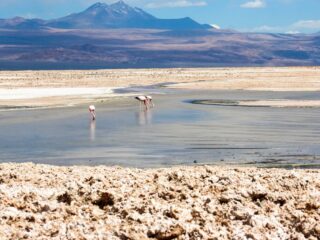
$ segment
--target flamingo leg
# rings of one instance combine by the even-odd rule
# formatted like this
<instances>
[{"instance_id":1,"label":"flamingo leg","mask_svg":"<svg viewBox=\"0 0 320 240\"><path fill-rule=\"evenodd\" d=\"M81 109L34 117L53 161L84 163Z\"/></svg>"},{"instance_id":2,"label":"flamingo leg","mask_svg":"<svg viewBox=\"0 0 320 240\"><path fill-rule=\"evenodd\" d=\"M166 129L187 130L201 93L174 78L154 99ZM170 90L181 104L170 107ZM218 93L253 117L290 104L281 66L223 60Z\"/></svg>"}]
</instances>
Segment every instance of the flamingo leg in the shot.
<instances>
[{"instance_id":1,"label":"flamingo leg","mask_svg":"<svg viewBox=\"0 0 320 240\"><path fill-rule=\"evenodd\" d=\"M90 111L90 113L92 120L95 120L96 118L95 112L94 111Z\"/></svg>"},{"instance_id":2,"label":"flamingo leg","mask_svg":"<svg viewBox=\"0 0 320 240\"><path fill-rule=\"evenodd\" d=\"M147 111L148 108L148 100L144 100L144 104Z\"/></svg>"}]
</instances>

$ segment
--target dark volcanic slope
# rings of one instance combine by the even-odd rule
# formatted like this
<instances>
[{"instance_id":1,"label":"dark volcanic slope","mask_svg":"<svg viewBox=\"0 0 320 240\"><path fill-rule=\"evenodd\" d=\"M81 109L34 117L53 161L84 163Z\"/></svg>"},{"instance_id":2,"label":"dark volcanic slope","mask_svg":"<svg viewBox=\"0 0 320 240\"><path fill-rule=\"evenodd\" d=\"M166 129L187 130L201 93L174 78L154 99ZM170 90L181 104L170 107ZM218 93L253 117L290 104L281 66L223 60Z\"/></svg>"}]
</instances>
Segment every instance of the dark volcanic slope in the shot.
<instances>
[{"instance_id":1,"label":"dark volcanic slope","mask_svg":"<svg viewBox=\"0 0 320 240\"><path fill-rule=\"evenodd\" d=\"M201 67L224 66L279 66L302 65L320 65L320 36L299 36L275 34L249 34L226 32L218 32L214 30L194 30L182 31L122 29L98 30L52 30L14 31L0 30L0 69L55 69L74 68L78 69L93 68L132 68L155 67Z\"/></svg>"}]
</instances>

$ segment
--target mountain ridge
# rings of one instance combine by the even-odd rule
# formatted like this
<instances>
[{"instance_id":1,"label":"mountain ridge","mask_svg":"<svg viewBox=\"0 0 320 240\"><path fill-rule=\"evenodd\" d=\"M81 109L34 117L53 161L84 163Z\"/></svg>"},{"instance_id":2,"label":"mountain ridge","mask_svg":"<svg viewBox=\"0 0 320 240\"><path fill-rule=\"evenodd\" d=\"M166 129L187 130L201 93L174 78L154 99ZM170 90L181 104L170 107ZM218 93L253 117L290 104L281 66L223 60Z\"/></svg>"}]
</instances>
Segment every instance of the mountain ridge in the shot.
<instances>
[{"instance_id":1,"label":"mountain ridge","mask_svg":"<svg viewBox=\"0 0 320 240\"><path fill-rule=\"evenodd\" d=\"M31 29L55 28L72 29L95 29L130 28L155 29L165 29L178 30L195 29L193 30L202 29L209 29L212 27L207 24L201 24L188 17L177 19L161 19L154 16L137 7L132 7L128 5L123 1L120 1L109 5L105 3L98 2L90 6L82 12L77 13L73 13L64 17L49 20L37 19L26 19L21 17L17 17L9 19L0 19L0 28L18 29L22 29L26 30Z\"/></svg>"}]
</instances>

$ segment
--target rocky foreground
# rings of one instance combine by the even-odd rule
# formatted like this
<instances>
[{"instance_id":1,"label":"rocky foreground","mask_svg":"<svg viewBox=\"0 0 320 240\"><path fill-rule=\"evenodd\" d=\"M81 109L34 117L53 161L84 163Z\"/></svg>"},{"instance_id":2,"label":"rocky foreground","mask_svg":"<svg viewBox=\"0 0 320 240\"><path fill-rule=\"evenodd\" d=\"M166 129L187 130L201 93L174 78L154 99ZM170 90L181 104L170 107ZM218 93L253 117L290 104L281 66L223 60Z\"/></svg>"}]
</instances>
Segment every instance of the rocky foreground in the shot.
<instances>
[{"instance_id":1,"label":"rocky foreground","mask_svg":"<svg viewBox=\"0 0 320 240\"><path fill-rule=\"evenodd\" d=\"M295 170L215 167L207 166L144 170L115 167L59 167L26 163L28 164L0 164L0 239L158 239L162 240L173 239L320 239L320 170Z\"/></svg>"}]
</instances>

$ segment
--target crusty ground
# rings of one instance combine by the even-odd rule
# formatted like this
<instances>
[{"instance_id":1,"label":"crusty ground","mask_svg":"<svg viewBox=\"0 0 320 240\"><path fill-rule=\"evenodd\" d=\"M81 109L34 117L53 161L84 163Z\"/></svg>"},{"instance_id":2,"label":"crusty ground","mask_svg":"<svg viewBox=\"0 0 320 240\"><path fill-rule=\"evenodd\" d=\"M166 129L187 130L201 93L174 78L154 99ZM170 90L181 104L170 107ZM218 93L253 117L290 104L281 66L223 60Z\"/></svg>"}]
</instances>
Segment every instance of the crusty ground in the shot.
<instances>
[{"instance_id":1,"label":"crusty ground","mask_svg":"<svg viewBox=\"0 0 320 240\"><path fill-rule=\"evenodd\" d=\"M156 84L173 88L196 89L229 90L248 90L271 91L320 91L320 67L277 67L255 68L250 68L185 68L163 69L123 69L101 70L81 70L49 71L0 71L0 88L4 89L13 88L61 88L72 87L119 88L133 86L147 86ZM100 101L102 98L98 98L79 95L80 96L70 96L65 98L57 97L45 97L25 100L21 99L2 100L0 95L0 106L33 106L37 107L52 106L61 106L77 104L87 102Z\"/></svg>"},{"instance_id":2,"label":"crusty ground","mask_svg":"<svg viewBox=\"0 0 320 240\"><path fill-rule=\"evenodd\" d=\"M0 165L0 239L145 239L320 239L320 170L294 170L204 166L176 167L165 169L135 169L99 166L95 167L59 167L44 165L7 163Z\"/></svg>"},{"instance_id":3,"label":"crusty ground","mask_svg":"<svg viewBox=\"0 0 320 240\"><path fill-rule=\"evenodd\" d=\"M252 67L250 68L184 68L162 69L123 69L101 70L81 70L37 71L0 71L0 88L42 87L126 87L135 85L142 86L165 83L169 82L178 84L177 87L183 87L205 89L239 89L248 90L252 89L265 90L320 90L320 67L274 67L256 68Z\"/></svg>"}]
</instances>

